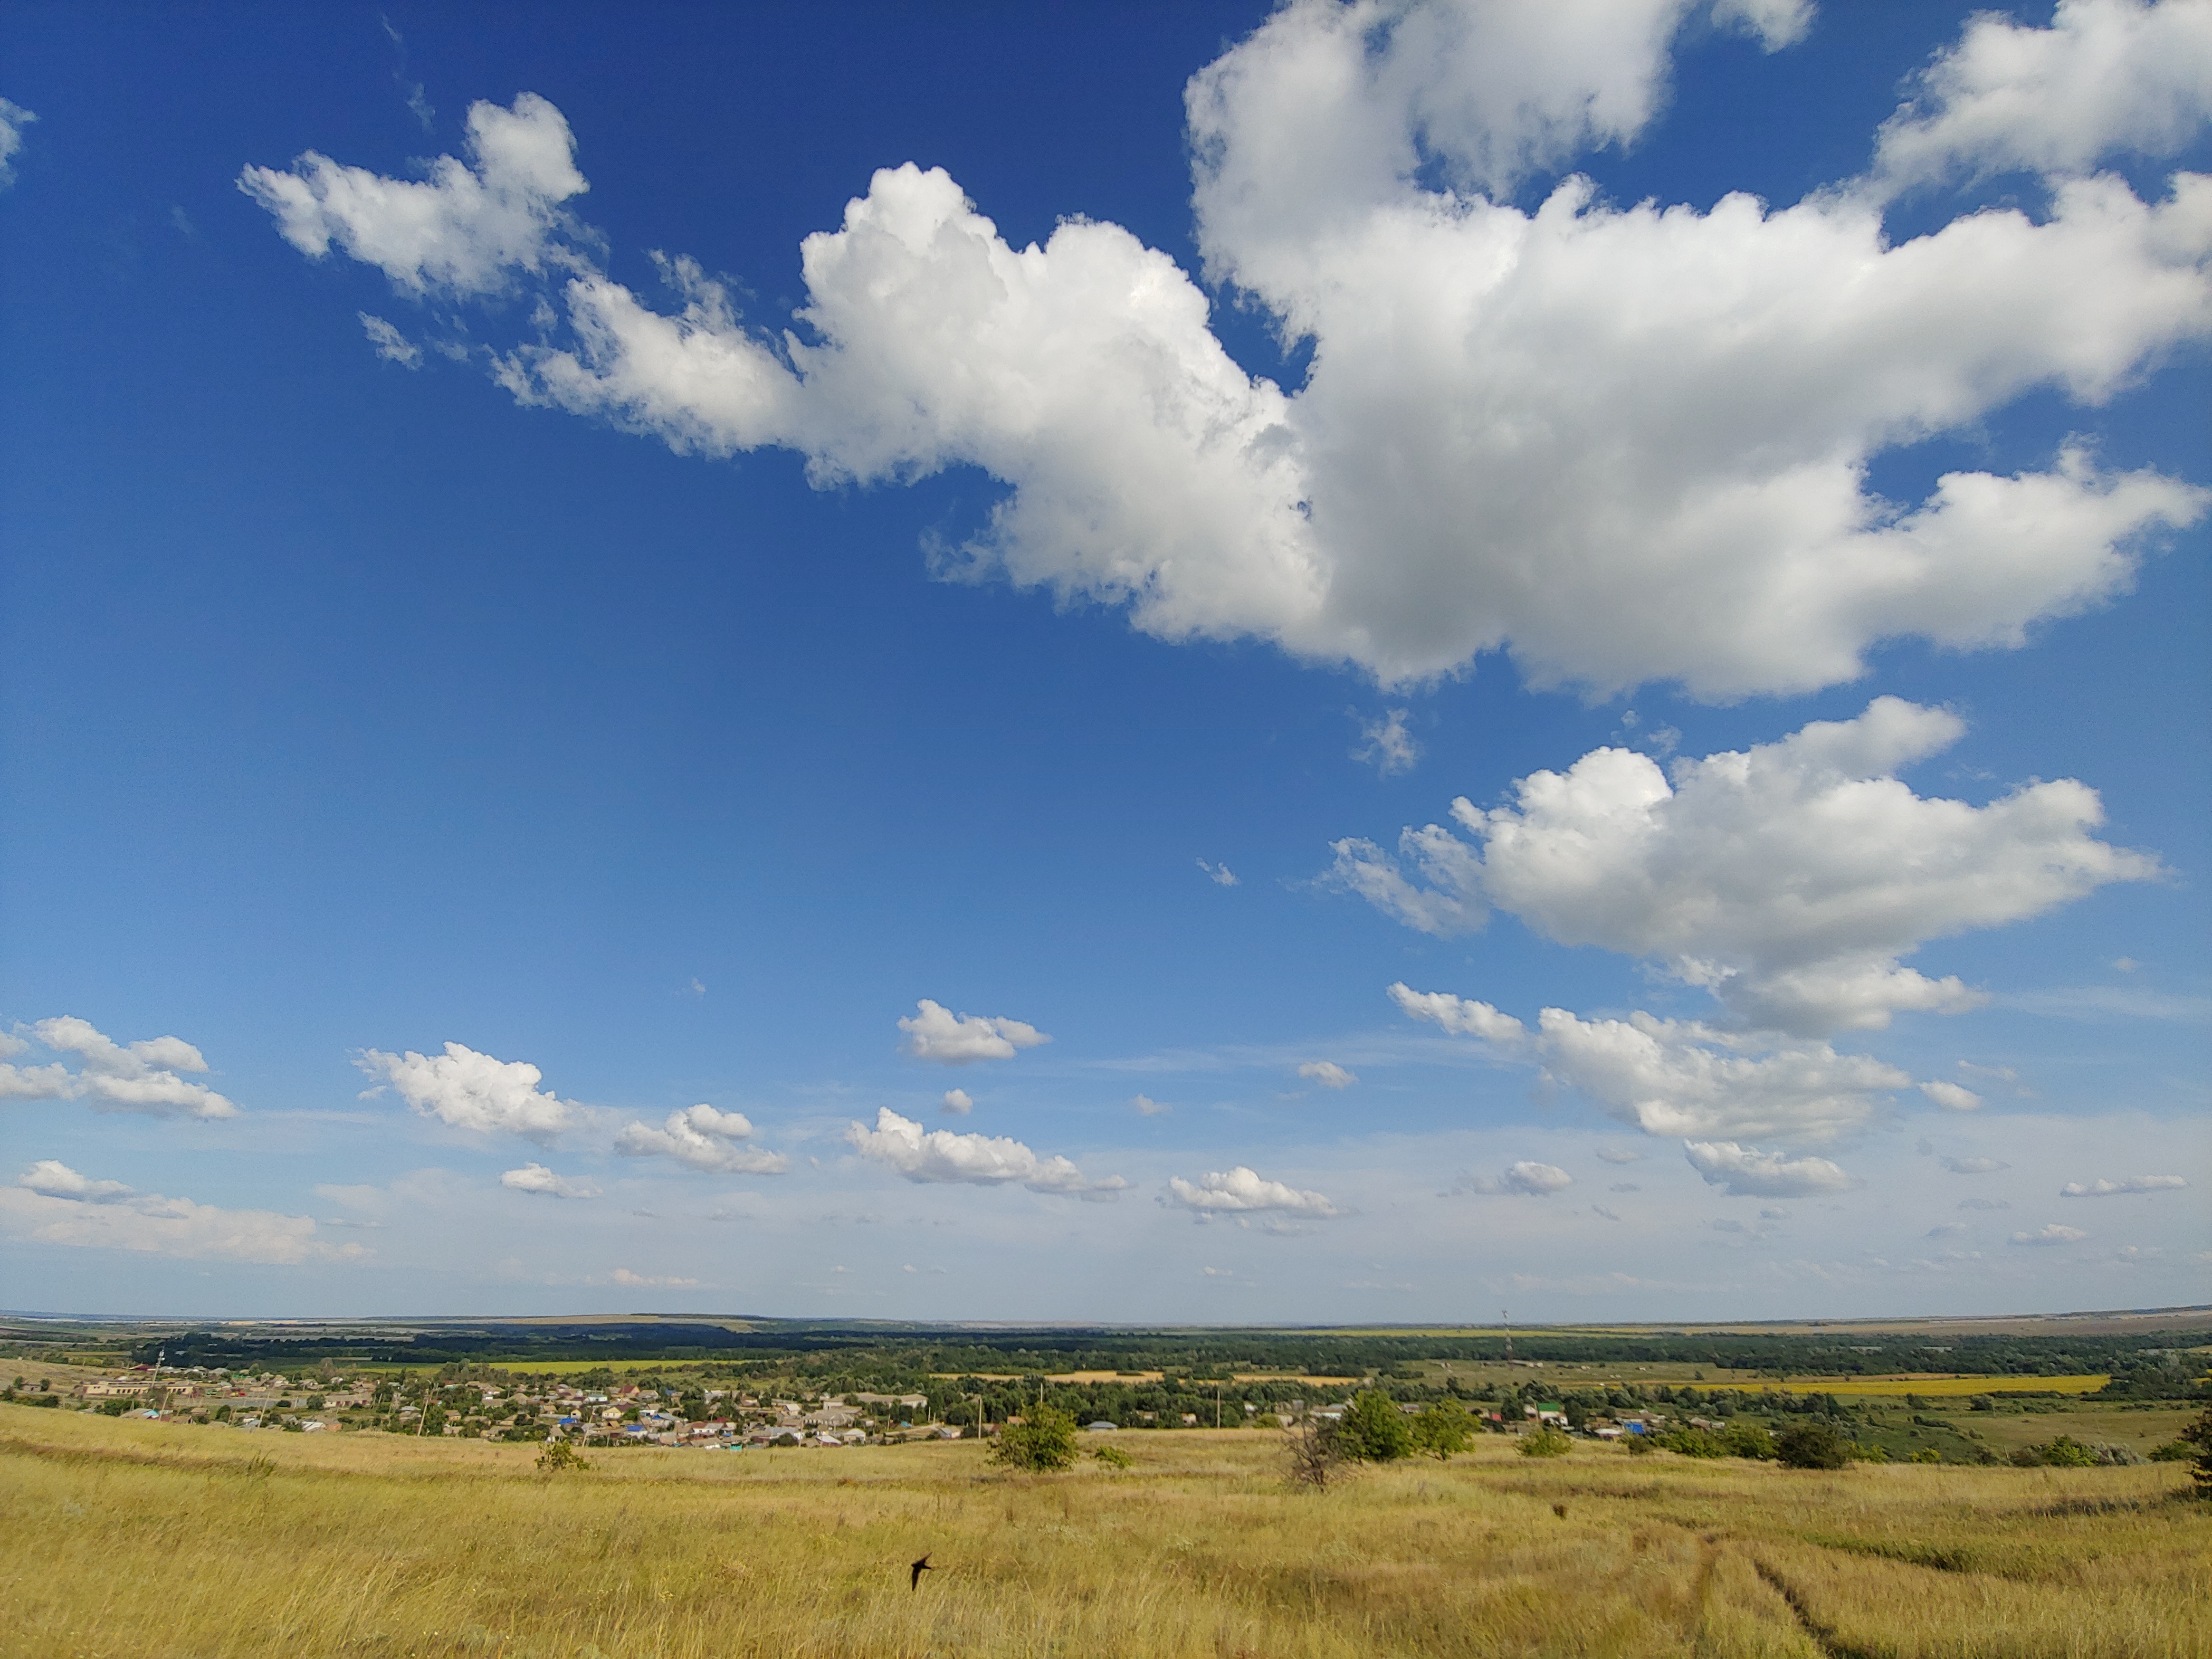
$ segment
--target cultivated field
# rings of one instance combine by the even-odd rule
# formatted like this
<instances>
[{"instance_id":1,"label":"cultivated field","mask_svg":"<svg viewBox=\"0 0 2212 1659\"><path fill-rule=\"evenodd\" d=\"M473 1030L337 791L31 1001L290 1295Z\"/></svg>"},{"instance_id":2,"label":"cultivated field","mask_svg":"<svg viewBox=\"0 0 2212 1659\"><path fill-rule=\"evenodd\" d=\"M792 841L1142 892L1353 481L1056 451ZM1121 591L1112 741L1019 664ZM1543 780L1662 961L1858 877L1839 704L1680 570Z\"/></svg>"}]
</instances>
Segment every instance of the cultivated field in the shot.
<instances>
[{"instance_id":1,"label":"cultivated field","mask_svg":"<svg viewBox=\"0 0 2212 1659\"><path fill-rule=\"evenodd\" d=\"M0 1406L0 1491L12 1534L0 1581L0 1653L49 1657L493 1655L560 1659L1064 1655L1316 1659L1392 1655L2011 1656L2212 1659L2212 1504L2189 1498L2179 1465L2075 1470L1868 1466L1824 1474L1583 1446L1557 1462L1522 1458L1501 1438L1464 1457L1372 1468L1321 1494L1287 1490L1262 1432L1121 1434L1135 1467L1033 1477L994 1471L974 1443L779 1453L629 1450L597 1455L588 1473L537 1475L530 1447L231 1431ZM909 1591L906 1564L927 1550L938 1568Z\"/></svg>"}]
</instances>

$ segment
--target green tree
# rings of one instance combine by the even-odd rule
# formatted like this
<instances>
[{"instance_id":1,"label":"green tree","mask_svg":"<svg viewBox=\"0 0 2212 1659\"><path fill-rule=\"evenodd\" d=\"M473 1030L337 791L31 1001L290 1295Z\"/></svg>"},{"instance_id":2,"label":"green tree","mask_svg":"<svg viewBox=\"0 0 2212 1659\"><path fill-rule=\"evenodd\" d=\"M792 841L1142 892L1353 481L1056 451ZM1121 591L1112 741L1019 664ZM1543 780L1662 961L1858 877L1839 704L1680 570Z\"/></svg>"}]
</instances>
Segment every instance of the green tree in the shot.
<instances>
[{"instance_id":1,"label":"green tree","mask_svg":"<svg viewBox=\"0 0 2212 1659\"><path fill-rule=\"evenodd\" d=\"M1411 1436L1414 1448L1441 1461L1468 1449L1475 1431L1475 1420L1456 1398L1448 1398L1428 1406L1412 1421Z\"/></svg>"},{"instance_id":2,"label":"green tree","mask_svg":"<svg viewBox=\"0 0 2212 1659\"><path fill-rule=\"evenodd\" d=\"M1390 1397L1378 1390L1369 1390L1358 1395L1344 1413L1342 1426L1346 1455L1362 1462L1393 1462L1408 1456L1414 1448L1414 1435L1405 1414Z\"/></svg>"},{"instance_id":3,"label":"green tree","mask_svg":"<svg viewBox=\"0 0 2212 1659\"><path fill-rule=\"evenodd\" d=\"M1824 1421L1816 1420L1794 1425L1776 1437L1777 1459L1788 1468L1813 1469L1840 1469L1850 1461L1850 1443L1836 1428Z\"/></svg>"},{"instance_id":4,"label":"green tree","mask_svg":"<svg viewBox=\"0 0 2212 1659\"><path fill-rule=\"evenodd\" d=\"M2212 1407L2207 1407L2178 1437L2196 1449L2191 1474L2199 1496L2212 1498Z\"/></svg>"},{"instance_id":5,"label":"green tree","mask_svg":"<svg viewBox=\"0 0 2212 1659\"><path fill-rule=\"evenodd\" d=\"M1015 1468L1036 1471L1061 1470L1072 1466L1076 1457L1077 1424L1069 1413L1050 1406L1038 1406L1027 1413L1024 1423L1010 1423L1002 1430L991 1454L993 1461Z\"/></svg>"}]
</instances>

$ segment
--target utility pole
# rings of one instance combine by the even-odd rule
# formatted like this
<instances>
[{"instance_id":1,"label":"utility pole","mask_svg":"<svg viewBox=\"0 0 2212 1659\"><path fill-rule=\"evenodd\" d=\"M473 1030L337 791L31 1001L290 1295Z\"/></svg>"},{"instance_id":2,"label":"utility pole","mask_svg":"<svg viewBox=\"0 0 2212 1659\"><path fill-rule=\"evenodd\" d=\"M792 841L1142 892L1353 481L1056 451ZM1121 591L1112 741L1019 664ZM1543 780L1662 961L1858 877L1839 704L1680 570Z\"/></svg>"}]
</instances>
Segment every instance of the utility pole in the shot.
<instances>
[{"instance_id":1,"label":"utility pole","mask_svg":"<svg viewBox=\"0 0 2212 1659\"><path fill-rule=\"evenodd\" d=\"M1510 1322L1510 1310L1501 1310L1501 1317L1504 1326L1505 1359L1509 1368L1513 1363L1512 1345Z\"/></svg>"},{"instance_id":2,"label":"utility pole","mask_svg":"<svg viewBox=\"0 0 2212 1659\"><path fill-rule=\"evenodd\" d=\"M1223 1427L1222 1415L1223 1412L1223 1386L1218 1380L1217 1384L1217 1431Z\"/></svg>"}]
</instances>

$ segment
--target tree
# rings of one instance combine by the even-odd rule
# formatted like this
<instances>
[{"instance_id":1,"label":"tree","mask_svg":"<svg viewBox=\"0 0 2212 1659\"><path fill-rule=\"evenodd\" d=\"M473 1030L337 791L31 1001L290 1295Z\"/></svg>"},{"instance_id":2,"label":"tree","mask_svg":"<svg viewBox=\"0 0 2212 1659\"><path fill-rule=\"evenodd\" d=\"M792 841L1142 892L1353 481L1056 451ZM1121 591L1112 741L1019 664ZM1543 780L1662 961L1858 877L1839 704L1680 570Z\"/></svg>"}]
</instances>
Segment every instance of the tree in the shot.
<instances>
[{"instance_id":1,"label":"tree","mask_svg":"<svg viewBox=\"0 0 2212 1659\"><path fill-rule=\"evenodd\" d=\"M2191 1471L2192 1480L2199 1496L2212 1498L2212 1407L2208 1407L2187 1427L2181 1431L2179 1439L2196 1448Z\"/></svg>"},{"instance_id":2,"label":"tree","mask_svg":"<svg viewBox=\"0 0 2212 1659\"><path fill-rule=\"evenodd\" d=\"M1293 1484L1322 1492L1339 1471L1345 1459L1344 1434L1336 1420L1307 1415L1296 1419L1285 1431L1284 1447L1289 1477Z\"/></svg>"},{"instance_id":3,"label":"tree","mask_svg":"<svg viewBox=\"0 0 2212 1659\"><path fill-rule=\"evenodd\" d=\"M1475 1431L1474 1419L1456 1398L1449 1398L1428 1406L1412 1421L1411 1436L1414 1449L1443 1461L1468 1449Z\"/></svg>"},{"instance_id":4,"label":"tree","mask_svg":"<svg viewBox=\"0 0 2212 1659\"><path fill-rule=\"evenodd\" d=\"M1825 1421L1811 1421L1790 1427L1776 1438L1777 1459L1786 1467L1809 1469L1840 1469L1850 1461L1850 1443L1839 1431Z\"/></svg>"},{"instance_id":5,"label":"tree","mask_svg":"<svg viewBox=\"0 0 2212 1659\"><path fill-rule=\"evenodd\" d=\"M992 1450L993 1461L1018 1468L1037 1471L1061 1470L1072 1466L1076 1457L1076 1423L1069 1413L1048 1406L1038 1406L1027 1413L1027 1421L1006 1425Z\"/></svg>"},{"instance_id":6,"label":"tree","mask_svg":"<svg viewBox=\"0 0 2212 1659\"><path fill-rule=\"evenodd\" d=\"M1413 1435L1407 1419L1395 1402L1378 1390L1368 1390L1358 1395L1346 1410L1341 1421L1346 1455L1359 1461L1385 1462L1405 1458L1413 1450Z\"/></svg>"}]
</instances>

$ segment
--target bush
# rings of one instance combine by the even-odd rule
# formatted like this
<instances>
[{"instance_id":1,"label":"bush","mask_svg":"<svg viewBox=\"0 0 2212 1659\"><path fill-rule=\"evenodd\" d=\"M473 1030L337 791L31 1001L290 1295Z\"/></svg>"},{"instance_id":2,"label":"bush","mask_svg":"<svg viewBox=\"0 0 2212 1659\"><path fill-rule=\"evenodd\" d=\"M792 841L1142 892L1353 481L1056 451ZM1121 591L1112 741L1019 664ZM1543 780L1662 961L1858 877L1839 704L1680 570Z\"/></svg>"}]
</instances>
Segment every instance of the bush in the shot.
<instances>
[{"instance_id":1,"label":"bush","mask_svg":"<svg viewBox=\"0 0 2212 1659\"><path fill-rule=\"evenodd\" d=\"M1656 1437L1646 1433L1624 1434L1621 1443L1631 1455L1643 1455L1650 1454L1658 1449Z\"/></svg>"},{"instance_id":2,"label":"bush","mask_svg":"<svg viewBox=\"0 0 2212 1659\"><path fill-rule=\"evenodd\" d=\"M2148 1461L2154 1462L2185 1462L2193 1461L2197 1455L2196 1448L2183 1440L2176 1439L2159 1445L2148 1454Z\"/></svg>"},{"instance_id":3,"label":"bush","mask_svg":"<svg viewBox=\"0 0 2212 1659\"><path fill-rule=\"evenodd\" d=\"M1133 1466L1134 1461L1130 1454L1117 1445L1107 1443L1095 1446L1090 1449L1090 1456L1101 1464L1117 1469L1125 1469Z\"/></svg>"},{"instance_id":4,"label":"bush","mask_svg":"<svg viewBox=\"0 0 2212 1659\"><path fill-rule=\"evenodd\" d=\"M1522 1437L1517 1449L1521 1455L1548 1458L1565 1455L1572 1449L1573 1443L1571 1437L1556 1428L1547 1426L1532 1434Z\"/></svg>"},{"instance_id":5,"label":"bush","mask_svg":"<svg viewBox=\"0 0 2212 1659\"><path fill-rule=\"evenodd\" d=\"M1757 1461L1773 1461L1778 1455L1774 1437L1763 1426L1749 1421L1738 1421L1730 1425L1723 1438L1729 1455Z\"/></svg>"},{"instance_id":6,"label":"bush","mask_svg":"<svg viewBox=\"0 0 2212 1659\"><path fill-rule=\"evenodd\" d=\"M1039 1406L1029 1413L1024 1423L1010 1423L1002 1430L991 1454L992 1461L1014 1468L1040 1472L1060 1470L1070 1467L1075 1462L1077 1427L1072 1414L1048 1406Z\"/></svg>"},{"instance_id":7,"label":"bush","mask_svg":"<svg viewBox=\"0 0 2212 1659\"><path fill-rule=\"evenodd\" d=\"M1728 1443L1722 1437L1700 1428L1686 1426L1668 1431L1657 1437L1660 1448L1688 1457L1716 1459L1729 1455Z\"/></svg>"},{"instance_id":8,"label":"bush","mask_svg":"<svg viewBox=\"0 0 2212 1659\"><path fill-rule=\"evenodd\" d=\"M1941 1453L1933 1448L1923 1448L1914 1452L1908 1461L1916 1464L1941 1464L1943 1461Z\"/></svg>"},{"instance_id":9,"label":"bush","mask_svg":"<svg viewBox=\"0 0 2212 1659\"><path fill-rule=\"evenodd\" d=\"M1776 1438L1777 1459L1786 1467L1807 1469L1842 1469L1850 1459L1850 1442L1827 1423L1816 1421L1791 1426Z\"/></svg>"},{"instance_id":10,"label":"bush","mask_svg":"<svg viewBox=\"0 0 2212 1659\"><path fill-rule=\"evenodd\" d=\"M2062 1435L2049 1442L2018 1449L2010 1455L2010 1461L2015 1467L2089 1468L2097 1466L2100 1460L2095 1449L2075 1440L2069 1436Z\"/></svg>"},{"instance_id":11,"label":"bush","mask_svg":"<svg viewBox=\"0 0 2212 1659\"><path fill-rule=\"evenodd\" d=\"M1387 1395L1370 1390L1358 1395L1345 1413L1341 1425L1345 1455L1356 1461L1376 1462L1395 1461L1409 1455L1414 1447L1413 1432L1405 1415Z\"/></svg>"},{"instance_id":12,"label":"bush","mask_svg":"<svg viewBox=\"0 0 2212 1659\"><path fill-rule=\"evenodd\" d=\"M589 1464L567 1440L548 1440L536 1461L536 1467L540 1473L550 1474L564 1471L589 1469Z\"/></svg>"}]
</instances>

